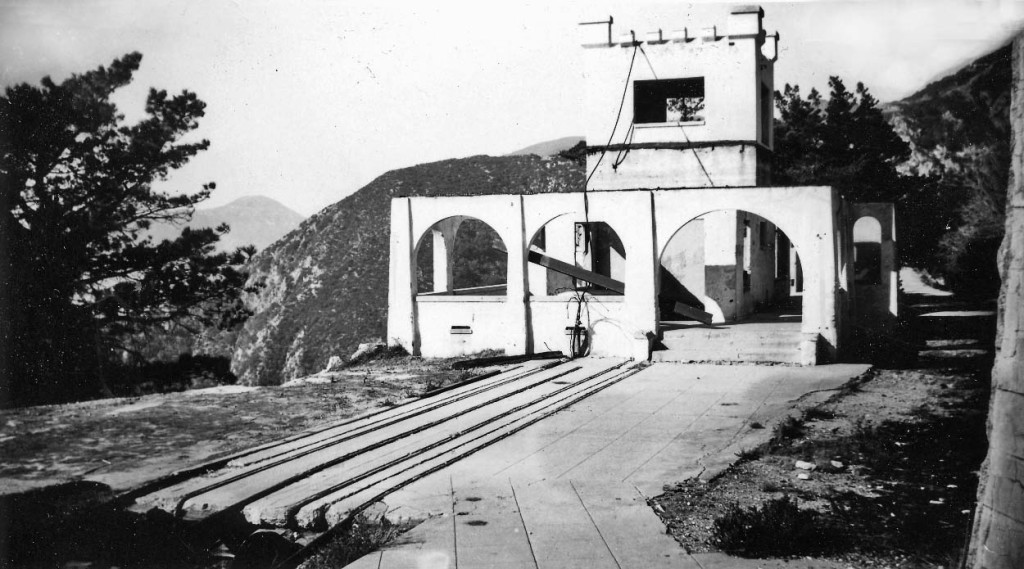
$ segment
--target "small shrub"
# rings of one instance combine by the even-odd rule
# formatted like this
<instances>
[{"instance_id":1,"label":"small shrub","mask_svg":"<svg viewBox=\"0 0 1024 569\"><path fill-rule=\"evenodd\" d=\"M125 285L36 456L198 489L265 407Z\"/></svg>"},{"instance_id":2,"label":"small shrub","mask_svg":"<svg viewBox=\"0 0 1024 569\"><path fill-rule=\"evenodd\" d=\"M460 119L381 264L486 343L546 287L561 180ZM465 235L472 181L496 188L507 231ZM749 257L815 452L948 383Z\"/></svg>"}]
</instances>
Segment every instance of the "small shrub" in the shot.
<instances>
[{"instance_id":1,"label":"small shrub","mask_svg":"<svg viewBox=\"0 0 1024 569\"><path fill-rule=\"evenodd\" d=\"M715 520L713 526L713 538L723 551L748 557L781 557L821 553L835 543L816 512L800 509L796 501L786 496L766 502L760 507L744 508L736 504L722 516Z\"/></svg>"},{"instance_id":2,"label":"small shrub","mask_svg":"<svg viewBox=\"0 0 1024 569\"><path fill-rule=\"evenodd\" d=\"M761 422L755 421L751 423L750 424L750 428L753 429L765 429L764 425Z\"/></svg>"},{"instance_id":3,"label":"small shrub","mask_svg":"<svg viewBox=\"0 0 1024 569\"><path fill-rule=\"evenodd\" d=\"M742 449L737 453L734 454L742 461L751 461L756 460L762 456L763 454L761 450L757 448L751 449Z\"/></svg>"},{"instance_id":4,"label":"small shrub","mask_svg":"<svg viewBox=\"0 0 1024 569\"><path fill-rule=\"evenodd\" d=\"M804 414L804 420L809 421L830 420L835 418L835 413L819 407L815 407L807 410Z\"/></svg>"},{"instance_id":5,"label":"small shrub","mask_svg":"<svg viewBox=\"0 0 1024 569\"><path fill-rule=\"evenodd\" d=\"M801 437L805 431L803 421L791 416L789 416L784 420L775 426L772 439L776 442L780 442Z\"/></svg>"},{"instance_id":6,"label":"small shrub","mask_svg":"<svg viewBox=\"0 0 1024 569\"><path fill-rule=\"evenodd\" d=\"M409 356L409 353L402 347L397 345L393 346L387 346L380 344L346 362L345 367L350 368L376 361L383 361L401 358Z\"/></svg>"},{"instance_id":7,"label":"small shrub","mask_svg":"<svg viewBox=\"0 0 1024 569\"><path fill-rule=\"evenodd\" d=\"M877 439L877 428L865 417L859 417L854 423L851 436L859 444L871 443Z\"/></svg>"},{"instance_id":8,"label":"small shrub","mask_svg":"<svg viewBox=\"0 0 1024 569\"><path fill-rule=\"evenodd\" d=\"M336 538L322 547L311 557L300 566L303 569L331 569L348 565L366 554L377 550L391 542L401 533L410 527L393 524L385 520L378 524L363 524L353 523L351 527Z\"/></svg>"}]
</instances>

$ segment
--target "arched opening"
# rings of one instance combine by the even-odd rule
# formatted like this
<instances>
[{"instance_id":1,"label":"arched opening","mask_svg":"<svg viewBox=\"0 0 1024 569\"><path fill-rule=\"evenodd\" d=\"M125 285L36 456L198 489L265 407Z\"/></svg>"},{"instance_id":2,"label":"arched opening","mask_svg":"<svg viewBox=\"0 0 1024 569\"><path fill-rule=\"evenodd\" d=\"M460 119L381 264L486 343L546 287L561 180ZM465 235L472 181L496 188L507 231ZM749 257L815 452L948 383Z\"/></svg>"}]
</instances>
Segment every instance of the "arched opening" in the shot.
<instances>
[{"instance_id":1,"label":"arched opening","mask_svg":"<svg viewBox=\"0 0 1024 569\"><path fill-rule=\"evenodd\" d=\"M795 266L799 266L796 250L787 234L770 220L750 212L732 209L708 212L684 223L669 240L660 255L659 303L660 341L651 357L660 361L733 361L801 363L804 359L802 328L802 295L794 294Z\"/></svg>"},{"instance_id":2,"label":"arched opening","mask_svg":"<svg viewBox=\"0 0 1024 569\"><path fill-rule=\"evenodd\" d=\"M532 238L529 248L529 291L532 296L555 296L580 290L596 295L609 296L622 295L624 291L626 253L622 240L609 224L599 221L575 222L566 214L547 222Z\"/></svg>"},{"instance_id":3,"label":"arched opening","mask_svg":"<svg viewBox=\"0 0 1024 569\"><path fill-rule=\"evenodd\" d=\"M506 294L508 259L507 248L498 234L491 226L478 219L465 216L453 216L435 223L419 240L416 251L417 293L421 295L502 295Z\"/></svg>"},{"instance_id":4,"label":"arched opening","mask_svg":"<svg viewBox=\"0 0 1024 569\"><path fill-rule=\"evenodd\" d=\"M687 222L679 228L666 245L660 257L659 304L659 318L664 323L691 323L700 319L700 315L691 313L689 307L708 314L713 324L759 321L801 322L801 297L792 289L801 276L794 268L800 266L798 255L788 236L769 219L741 210L718 210L703 214Z\"/></svg>"},{"instance_id":5,"label":"arched opening","mask_svg":"<svg viewBox=\"0 0 1024 569\"><path fill-rule=\"evenodd\" d=\"M881 252L882 230L880 222L873 217L867 216L858 219L853 226L854 266L854 285L882 285L882 263Z\"/></svg>"}]
</instances>

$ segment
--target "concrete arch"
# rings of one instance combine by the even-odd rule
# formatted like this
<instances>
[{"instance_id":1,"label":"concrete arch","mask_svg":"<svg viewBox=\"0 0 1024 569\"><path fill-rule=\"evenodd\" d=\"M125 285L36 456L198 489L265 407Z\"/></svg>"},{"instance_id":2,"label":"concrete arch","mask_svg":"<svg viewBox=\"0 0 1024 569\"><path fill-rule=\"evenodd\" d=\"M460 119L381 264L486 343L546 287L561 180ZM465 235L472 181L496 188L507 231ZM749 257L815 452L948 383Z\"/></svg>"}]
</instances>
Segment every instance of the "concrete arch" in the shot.
<instances>
[{"instance_id":1,"label":"concrete arch","mask_svg":"<svg viewBox=\"0 0 1024 569\"><path fill-rule=\"evenodd\" d=\"M863 215L855 220L853 224L853 239L854 243L882 243L884 235L883 225L877 217L872 215ZM859 227L861 234L857 235ZM875 235L877 229L877 238Z\"/></svg>"},{"instance_id":2,"label":"concrete arch","mask_svg":"<svg viewBox=\"0 0 1024 569\"><path fill-rule=\"evenodd\" d=\"M730 214L730 237L741 238L737 234L736 226L731 224L736 220L731 214L749 214L760 218L774 225L777 230L784 234L787 240L797 251L797 255L802 255L802 250L798 244L794 243L785 229L777 224L776 220L743 207L738 208L718 209L705 211L681 223L665 240L658 252L657 260L661 271L667 271L671 275L703 304L705 312L712 314L715 322L722 322L737 316L732 316L723 308L724 304L720 303L711 291L716 287L710 284L705 284L705 275L701 274L694 279L686 280L683 275L693 277L693 273L685 271L682 267L688 264L684 261L682 266L671 263L666 257L674 243L678 246L676 239L690 224L702 218L707 218L709 214L720 213ZM774 287L766 287L763 275L758 277L760 294L768 295L767 290ZM706 266L715 264L707 259L708 251L705 247L700 257L702 265ZM773 253L772 262L778 263L778 253L774 248L774 239L772 249ZM715 239L707 234L706 227L702 243L706 243L708 239ZM736 298L736 304L732 305L733 300L729 300L729 304L736 307L741 305L740 298ZM789 271L789 258L787 245L786 258L786 271ZM758 249L764 249L764 245L760 244L751 254L756 254ZM658 280L663 286L667 277L663 277ZM747 302L757 303L761 300L755 299ZM665 292L659 289L659 295ZM774 292L770 296L774 298ZM774 283L774 273L772 277Z\"/></svg>"},{"instance_id":3,"label":"concrete arch","mask_svg":"<svg viewBox=\"0 0 1024 569\"><path fill-rule=\"evenodd\" d=\"M837 307L839 302L838 263L835 247L838 210L836 197L831 187L712 188L679 191L667 190L655 190L656 250L662 252L671 236L681 227L680 220L691 220L705 212L721 210L743 210L772 221L784 232L800 253L804 277L802 333L823 339L828 353L834 353L838 344L838 317Z\"/></svg>"},{"instance_id":4,"label":"concrete arch","mask_svg":"<svg viewBox=\"0 0 1024 569\"><path fill-rule=\"evenodd\" d=\"M474 218L490 226L499 236L508 249L510 245L522 241L522 229L520 222L521 196L511 195L496 195L494 196L463 196L449 197L442 200L422 199L410 200L412 223L411 232L417 244L422 237L433 225L448 218L457 217Z\"/></svg>"},{"instance_id":5,"label":"concrete arch","mask_svg":"<svg viewBox=\"0 0 1024 569\"><path fill-rule=\"evenodd\" d=\"M537 238L541 231L547 227L552 221L567 216L571 215L575 212L567 211L550 217L537 227L533 228L527 227L526 239L525 242L528 248L532 245L533 241Z\"/></svg>"},{"instance_id":6,"label":"concrete arch","mask_svg":"<svg viewBox=\"0 0 1024 569\"><path fill-rule=\"evenodd\" d=\"M432 258L428 266L432 267L433 291L425 291L417 289L418 294L452 292L458 289L464 289L468 286L485 286L481 284L453 283L459 262L466 260L454 255L462 230L469 224L476 222L487 231L497 237L505 251L504 266L501 276L501 283L488 283L488 285L499 286L507 283L508 273L508 245L491 225L484 221L471 216L455 215L441 220L429 227L415 240L412 255L418 269L422 269L425 259L421 258L424 245L429 242L432 244Z\"/></svg>"},{"instance_id":7,"label":"concrete arch","mask_svg":"<svg viewBox=\"0 0 1024 569\"><path fill-rule=\"evenodd\" d=\"M545 241L542 247L538 246L543 255L557 261L582 267L613 279L623 281L628 257L622 236L609 222L592 218L588 220L578 218L572 211L546 217L543 224L527 235L527 248L532 251L541 234L545 233ZM570 277L531 262L529 266L529 290L532 296L547 296L572 288ZM577 227L581 223L589 223L593 228L591 246L585 251L581 249Z\"/></svg>"},{"instance_id":8,"label":"concrete arch","mask_svg":"<svg viewBox=\"0 0 1024 569\"><path fill-rule=\"evenodd\" d=\"M767 214L752 210L745 207L734 207L732 208L722 208L705 211L695 215L679 225L675 229L663 242L659 241L658 260L662 259L668 246L676 235L682 230L684 226L697 219L711 213L721 211L734 211L750 213L763 218L772 223L786 235L797 249L798 253L802 250L800 245L795 242L790 232L785 229L771 217Z\"/></svg>"}]
</instances>

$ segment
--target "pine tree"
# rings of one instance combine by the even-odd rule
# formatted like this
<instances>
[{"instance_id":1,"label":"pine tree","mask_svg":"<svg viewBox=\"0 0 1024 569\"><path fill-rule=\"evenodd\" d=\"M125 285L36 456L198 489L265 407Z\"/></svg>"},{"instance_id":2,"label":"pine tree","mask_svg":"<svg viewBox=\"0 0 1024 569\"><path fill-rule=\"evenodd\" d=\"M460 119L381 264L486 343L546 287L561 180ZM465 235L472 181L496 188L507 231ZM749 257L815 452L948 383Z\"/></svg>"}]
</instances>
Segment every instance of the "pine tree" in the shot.
<instances>
[{"instance_id":1,"label":"pine tree","mask_svg":"<svg viewBox=\"0 0 1024 569\"><path fill-rule=\"evenodd\" d=\"M858 83L855 92L849 91L841 79L834 76L829 79L830 92L827 102L813 88L806 99L801 97L799 87L786 85L783 92L774 94L781 119L776 125L773 183L800 185L825 184L837 187L845 198L853 202L898 201L907 190L908 178L900 175L896 167L910 155L910 148L893 130L878 107L878 102L862 83Z\"/></svg>"},{"instance_id":2,"label":"pine tree","mask_svg":"<svg viewBox=\"0 0 1024 569\"><path fill-rule=\"evenodd\" d=\"M129 84L143 56L133 52L104 67L73 76L58 84L46 76L38 87L23 83L7 88L0 100L0 231L4 302L0 316L8 326L0 330L7 383L4 403L20 404L67 400L104 392L104 368L124 346L124 339L152 327L179 323L222 324L245 315L239 300L247 276L239 267L253 251L215 252L213 247L227 228L184 230L177 239L155 243L145 233L153 222L181 222L189 220L196 204L208 198L215 185L211 182L195 193L169 194L152 187L209 146L209 141L182 142L204 115L205 104L189 91L171 96L165 91L150 89L145 106L146 118L129 125L109 97L119 88Z\"/></svg>"}]
</instances>

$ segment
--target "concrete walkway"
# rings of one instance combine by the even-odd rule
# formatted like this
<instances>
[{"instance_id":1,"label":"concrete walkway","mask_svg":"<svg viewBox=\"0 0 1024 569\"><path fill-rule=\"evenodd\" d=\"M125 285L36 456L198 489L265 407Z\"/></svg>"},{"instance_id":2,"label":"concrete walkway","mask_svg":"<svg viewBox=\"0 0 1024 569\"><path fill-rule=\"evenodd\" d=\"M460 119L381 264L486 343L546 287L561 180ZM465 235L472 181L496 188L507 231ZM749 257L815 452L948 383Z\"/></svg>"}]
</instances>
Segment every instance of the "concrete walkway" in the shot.
<instances>
[{"instance_id":1,"label":"concrete walkway","mask_svg":"<svg viewBox=\"0 0 1024 569\"><path fill-rule=\"evenodd\" d=\"M755 447L769 438L772 426L788 413L828 398L835 389L868 370L863 364L809 367L692 365L659 363L464 460L386 497L390 519L435 517L406 534L398 543L362 558L350 568L449 567L614 568L738 566L722 555L689 556L668 534L645 500L660 493L664 485L692 477L711 478L731 464L741 449ZM755 421L765 425L764 430L749 427Z\"/></svg>"}]
</instances>

